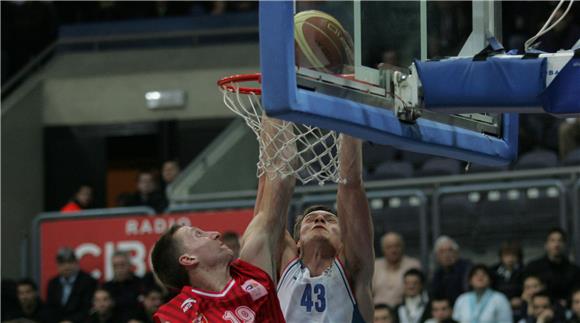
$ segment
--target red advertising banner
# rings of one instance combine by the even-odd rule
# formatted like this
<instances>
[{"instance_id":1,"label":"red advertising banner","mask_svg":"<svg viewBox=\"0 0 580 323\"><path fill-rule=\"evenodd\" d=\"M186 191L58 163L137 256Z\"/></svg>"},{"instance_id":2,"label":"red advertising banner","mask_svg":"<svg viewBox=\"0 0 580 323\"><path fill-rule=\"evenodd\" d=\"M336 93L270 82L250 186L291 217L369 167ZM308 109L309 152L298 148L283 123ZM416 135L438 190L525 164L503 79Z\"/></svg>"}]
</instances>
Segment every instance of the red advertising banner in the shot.
<instances>
[{"instance_id":1,"label":"red advertising banner","mask_svg":"<svg viewBox=\"0 0 580 323\"><path fill-rule=\"evenodd\" d=\"M174 224L182 224L196 226L204 230L221 232L230 231L237 232L241 236L253 216L253 209L240 209L238 210L182 213L162 216L136 215L129 216L125 215L87 218L83 217L45 220L40 225L40 279L42 295L45 295L47 282L58 273L55 258L59 248L66 246L74 248L82 269L101 281L111 280L113 274L111 260L112 254L118 250L130 251L132 264L137 275L141 276L150 270L150 255L151 249L158 237Z\"/></svg>"}]
</instances>

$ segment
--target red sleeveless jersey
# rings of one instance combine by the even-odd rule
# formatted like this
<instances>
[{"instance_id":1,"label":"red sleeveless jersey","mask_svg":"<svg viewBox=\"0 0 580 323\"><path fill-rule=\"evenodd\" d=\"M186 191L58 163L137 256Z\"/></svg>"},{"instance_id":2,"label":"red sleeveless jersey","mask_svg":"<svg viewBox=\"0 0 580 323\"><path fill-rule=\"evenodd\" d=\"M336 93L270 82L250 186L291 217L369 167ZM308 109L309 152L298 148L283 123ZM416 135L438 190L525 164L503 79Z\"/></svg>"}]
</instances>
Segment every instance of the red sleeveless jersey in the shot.
<instances>
[{"instance_id":1,"label":"red sleeveless jersey","mask_svg":"<svg viewBox=\"0 0 580 323\"><path fill-rule=\"evenodd\" d=\"M220 322L243 323L276 323L285 322L278 300L275 286L268 274L259 268L239 259L231 262L230 273L232 278L221 292L212 292L200 290L187 286L182 289L181 293L167 303L161 306L153 317L157 323L207 323Z\"/></svg>"}]
</instances>

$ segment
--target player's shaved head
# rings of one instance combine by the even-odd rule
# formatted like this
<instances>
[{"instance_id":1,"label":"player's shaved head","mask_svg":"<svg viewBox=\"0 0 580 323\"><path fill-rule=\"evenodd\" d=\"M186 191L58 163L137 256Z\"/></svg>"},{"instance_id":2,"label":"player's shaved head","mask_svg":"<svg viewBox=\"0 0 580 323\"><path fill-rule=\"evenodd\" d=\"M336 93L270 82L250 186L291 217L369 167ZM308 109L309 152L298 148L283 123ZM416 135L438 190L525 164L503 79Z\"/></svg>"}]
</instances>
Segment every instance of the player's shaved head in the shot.
<instances>
[{"instance_id":1,"label":"player's shaved head","mask_svg":"<svg viewBox=\"0 0 580 323\"><path fill-rule=\"evenodd\" d=\"M187 271L179 262L179 258L181 254L181 243L176 239L175 234L183 225L173 225L167 232L163 234L155 244L152 251L151 257L153 270L158 279L167 287L180 289L182 287L189 284L189 279Z\"/></svg>"}]
</instances>

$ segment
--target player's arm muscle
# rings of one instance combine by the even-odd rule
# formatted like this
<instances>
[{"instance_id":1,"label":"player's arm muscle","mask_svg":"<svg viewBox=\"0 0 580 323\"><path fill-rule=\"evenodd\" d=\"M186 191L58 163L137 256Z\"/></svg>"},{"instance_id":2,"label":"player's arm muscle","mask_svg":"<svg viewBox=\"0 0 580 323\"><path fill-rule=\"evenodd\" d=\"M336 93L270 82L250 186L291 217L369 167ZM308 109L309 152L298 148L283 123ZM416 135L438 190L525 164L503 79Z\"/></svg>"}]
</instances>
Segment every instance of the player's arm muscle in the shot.
<instances>
[{"instance_id":1,"label":"player's arm muscle","mask_svg":"<svg viewBox=\"0 0 580 323\"><path fill-rule=\"evenodd\" d=\"M337 208L343 244L343 255L346 268L352 281L357 302L363 318L367 321L372 321L373 306L372 299L372 279L374 268L373 225L367 198L362 179L362 142L358 139L344 135L340 153L340 174L347 182L338 186L337 201Z\"/></svg>"},{"instance_id":2,"label":"player's arm muscle","mask_svg":"<svg viewBox=\"0 0 580 323\"><path fill-rule=\"evenodd\" d=\"M265 174L260 177L256 203L254 210L255 215L243 236L240 258L264 269L276 282L278 266L285 243L286 226L289 206L292 196L295 183L295 176L269 176ZM268 119L263 119L263 135L271 135L276 131L269 122L279 123L279 121ZM287 145L283 150L278 152L280 157L287 159L294 155L295 149L293 145ZM278 135L287 137L285 142L291 142L292 133L286 132ZM283 163L282 159L271 161L275 163Z\"/></svg>"}]
</instances>

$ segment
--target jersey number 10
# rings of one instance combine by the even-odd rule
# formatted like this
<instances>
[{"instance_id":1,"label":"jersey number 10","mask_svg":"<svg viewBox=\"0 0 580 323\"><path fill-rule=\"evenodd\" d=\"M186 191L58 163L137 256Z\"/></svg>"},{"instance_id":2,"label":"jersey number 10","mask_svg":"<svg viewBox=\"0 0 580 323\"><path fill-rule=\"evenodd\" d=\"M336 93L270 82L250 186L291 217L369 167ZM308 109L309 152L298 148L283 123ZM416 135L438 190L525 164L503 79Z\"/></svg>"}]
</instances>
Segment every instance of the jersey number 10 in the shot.
<instances>
[{"instance_id":1,"label":"jersey number 10","mask_svg":"<svg viewBox=\"0 0 580 323\"><path fill-rule=\"evenodd\" d=\"M313 307L317 312L321 312L325 311L326 307L325 289L324 285L320 284L315 284L313 289L311 284L306 284L303 294L301 298L301 303L300 305L305 307L307 312L311 312Z\"/></svg>"}]
</instances>

